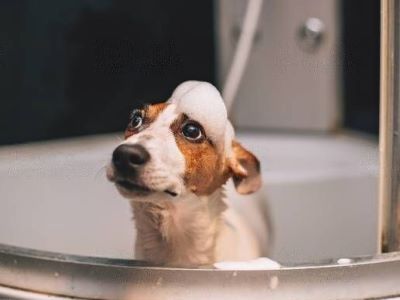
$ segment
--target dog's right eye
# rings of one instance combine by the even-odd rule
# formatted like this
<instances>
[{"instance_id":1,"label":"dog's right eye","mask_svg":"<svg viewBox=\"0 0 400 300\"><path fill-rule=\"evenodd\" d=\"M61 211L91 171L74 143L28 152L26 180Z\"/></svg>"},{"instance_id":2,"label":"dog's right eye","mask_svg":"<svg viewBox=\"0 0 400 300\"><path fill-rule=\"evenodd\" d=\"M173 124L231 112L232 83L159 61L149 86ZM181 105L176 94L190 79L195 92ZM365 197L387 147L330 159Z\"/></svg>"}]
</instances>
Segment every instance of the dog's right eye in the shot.
<instances>
[{"instance_id":1,"label":"dog's right eye","mask_svg":"<svg viewBox=\"0 0 400 300\"><path fill-rule=\"evenodd\" d=\"M182 129L182 133L185 137L187 139L190 141L195 141L197 142L203 140L204 136L202 129L202 127L198 124L194 122L189 122L185 124Z\"/></svg>"},{"instance_id":2,"label":"dog's right eye","mask_svg":"<svg viewBox=\"0 0 400 300\"><path fill-rule=\"evenodd\" d=\"M134 112L131 118L130 125L132 129L136 129L140 127L141 126L143 122L143 118L141 112L137 111L138 112Z\"/></svg>"}]
</instances>

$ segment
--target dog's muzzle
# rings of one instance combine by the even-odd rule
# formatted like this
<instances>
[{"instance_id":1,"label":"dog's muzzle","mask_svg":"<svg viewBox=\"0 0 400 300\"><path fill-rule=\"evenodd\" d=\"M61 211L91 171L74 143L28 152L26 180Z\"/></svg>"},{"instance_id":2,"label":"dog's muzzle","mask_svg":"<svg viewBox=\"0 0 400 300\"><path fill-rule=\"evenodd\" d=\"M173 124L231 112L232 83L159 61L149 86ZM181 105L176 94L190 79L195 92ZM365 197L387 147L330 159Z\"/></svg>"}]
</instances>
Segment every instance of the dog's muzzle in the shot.
<instances>
[{"instance_id":1,"label":"dog's muzzle","mask_svg":"<svg viewBox=\"0 0 400 300\"><path fill-rule=\"evenodd\" d=\"M115 149L112 155L112 162L115 173L114 179L110 179L113 181L120 187L132 192L134 191L140 194L145 194L150 192L150 189L142 184L138 179L140 175L140 171L143 166L150 160L150 155L148 151L142 146L138 144L122 144Z\"/></svg>"},{"instance_id":2,"label":"dog's muzzle","mask_svg":"<svg viewBox=\"0 0 400 300\"><path fill-rule=\"evenodd\" d=\"M141 144L122 144L115 149L112 155L112 163L114 171L114 175L108 177L111 181L115 182L117 186L140 195L145 195L155 191L145 184L140 178L141 172L143 168L150 159L151 158L149 153ZM172 196L176 196L177 192L166 189L164 192Z\"/></svg>"}]
</instances>

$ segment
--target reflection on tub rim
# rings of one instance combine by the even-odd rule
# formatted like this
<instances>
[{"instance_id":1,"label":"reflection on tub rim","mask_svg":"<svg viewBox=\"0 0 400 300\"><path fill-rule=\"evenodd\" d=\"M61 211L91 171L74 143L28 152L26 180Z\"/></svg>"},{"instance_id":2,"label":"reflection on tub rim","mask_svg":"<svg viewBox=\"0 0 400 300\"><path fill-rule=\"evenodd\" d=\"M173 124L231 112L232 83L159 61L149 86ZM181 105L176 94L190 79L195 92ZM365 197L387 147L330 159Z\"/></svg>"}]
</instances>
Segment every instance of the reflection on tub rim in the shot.
<instances>
[{"instance_id":1,"label":"reflection on tub rim","mask_svg":"<svg viewBox=\"0 0 400 300\"><path fill-rule=\"evenodd\" d=\"M156 295L163 299L186 297L193 299L200 299L206 295L211 299L220 297L222 291L227 288L230 292L256 299L267 296L271 299L287 299L287 293L296 293L297 299L317 299L326 298L328 294L337 299L348 298L361 298L386 297L400 294L400 252L378 255L374 257L342 258L330 264L291 266L287 266L277 270L217 270L209 268L189 269L156 267L148 265L141 261L121 259L113 259L72 255L29 249L0 244L0 286L8 287L55 295L93 299L120 299L122 292L129 290L130 295L141 296L150 290L155 299L159 299Z\"/></svg>"}]
</instances>

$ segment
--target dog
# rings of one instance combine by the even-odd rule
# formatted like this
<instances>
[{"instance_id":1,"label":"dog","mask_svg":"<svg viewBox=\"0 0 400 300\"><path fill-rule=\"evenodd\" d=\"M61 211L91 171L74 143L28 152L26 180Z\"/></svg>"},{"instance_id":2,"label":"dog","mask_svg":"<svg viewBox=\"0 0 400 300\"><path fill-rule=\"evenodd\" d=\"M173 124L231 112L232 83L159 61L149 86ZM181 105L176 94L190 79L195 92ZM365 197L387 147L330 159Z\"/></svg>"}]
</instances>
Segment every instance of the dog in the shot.
<instances>
[{"instance_id":1,"label":"dog","mask_svg":"<svg viewBox=\"0 0 400 300\"><path fill-rule=\"evenodd\" d=\"M132 112L129 123L125 131L125 140L113 151L111 161L107 168L107 178L114 183L120 194L130 200L137 232L135 247L135 258L157 265L180 267L198 267L211 265L218 261L250 260L260 256L260 247L255 236L235 212L228 206L225 195L224 186L231 177L238 194L251 194L261 187L260 163L254 155L235 140L233 127L228 119L227 112L222 98L218 90L211 83L195 81L186 81L178 86L166 102L145 106Z\"/></svg>"}]
</instances>

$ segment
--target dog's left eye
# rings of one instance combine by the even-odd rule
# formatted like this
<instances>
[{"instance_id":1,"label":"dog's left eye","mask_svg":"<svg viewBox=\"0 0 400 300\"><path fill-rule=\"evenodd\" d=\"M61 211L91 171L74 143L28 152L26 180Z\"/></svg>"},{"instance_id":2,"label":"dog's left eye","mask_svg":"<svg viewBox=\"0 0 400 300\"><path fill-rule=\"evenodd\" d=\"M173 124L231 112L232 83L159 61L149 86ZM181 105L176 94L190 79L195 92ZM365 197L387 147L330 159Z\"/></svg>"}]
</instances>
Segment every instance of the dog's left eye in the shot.
<instances>
[{"instance_id":1,"label":"dog's left eye","mask_svg":"<svg viewBox=\"0 0 400 300\"><path fill-rule=\"evenodd\" d=\"M203 137L202 129L200 125L195 123L188 123L184 125L182 129L182 134L189 140L194 141L198 141L202 139Z\"/></svg>"},{"instance_id":2,"label":"dog's left eye","mask_svg":"<svg viewBox=\"0 0 400 300\"><path fill-rule=\"evenodd\" d=\"M132 116L130 124L133 129L137 129L138 128L142 125L143 121L143 118L140 112L135 112Z\"/></svg>"}]
</instances>

